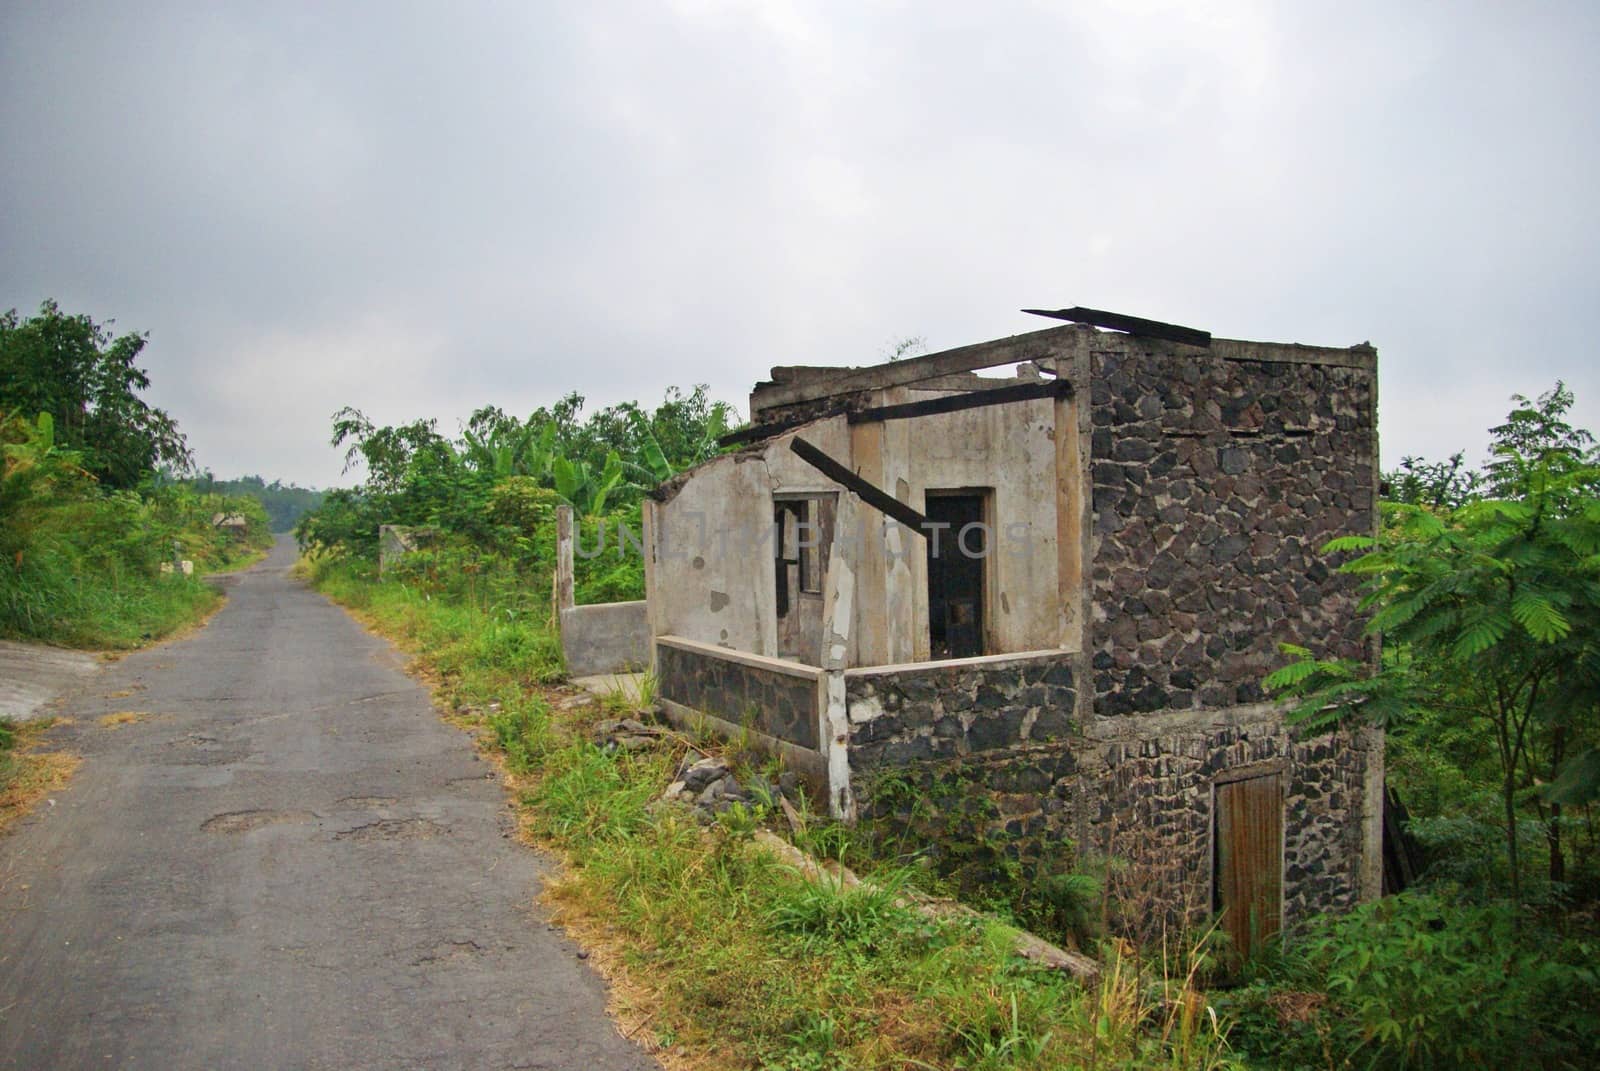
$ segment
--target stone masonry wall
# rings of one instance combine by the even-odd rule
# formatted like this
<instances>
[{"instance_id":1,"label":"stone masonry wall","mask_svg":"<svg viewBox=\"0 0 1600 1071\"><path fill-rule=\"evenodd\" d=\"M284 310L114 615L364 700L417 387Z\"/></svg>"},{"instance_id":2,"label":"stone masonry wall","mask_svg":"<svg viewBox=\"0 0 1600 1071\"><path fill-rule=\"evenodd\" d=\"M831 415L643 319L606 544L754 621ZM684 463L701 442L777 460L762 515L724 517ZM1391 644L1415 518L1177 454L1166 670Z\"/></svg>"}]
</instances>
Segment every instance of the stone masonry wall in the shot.
<instances>
[{"instance_id":1,"label":"stone masonry wall","mask_svg":"<svg viewBox=\"0 0 1600 1071\"><path fill-rule=\"evenodd\" d=\"M907 839L933 854L942 868L974 886L990 881L1015 862L1029 869L1072 864L1061 848L1072 838L1076 684L1070 655L1041 657L960 663L846 675L851 776L861 818L882 835Z\"/></svg>"},{"instance_id":2,"label":"stone masonry wall","mask_svg":"<svg viewBox=\"0 0 1600 1071\"><path fill-rule=\"evenodd\" d=\"M853 672L846 675L846 695L850 724L849 752L852 770L924 760L972 755L1025 744L1065 739L1072 734L1076 696L1073 668L1066 656L1051 655L1017 660L965 662L880 672Z\"/></svg>"},{"instance_id":3,"label":"stone masonry wall","mask_svg":"<svg viewBox=\"0 0 1600 1071\"><path fill-rule=\"evenodd\" d=\"M812 679L660 643L656 645L658 692L664 698L738 725L745 725L767 735L812 750L818 749L818 684Z\"/></svg>"},{"instance_id":4,"label":"stone masonry wall","mask_svg":"<svg viewBox=\"0 0 1600 1071\"><path fill-rule=\"evenodd\" d=\"M1319 911L1347 909L1359 900L1365 751L1355 733L1296 741L1273 713L1265 712L1257 722L1176 725L1109 741L1070 737L1060 741L1032 742L930 758L907 758L906 750L880 749L876 766L851 764L862 816L873 828L931 853L940 866L974 885L998 879L1013 865L1032 875L1076 869L1096 857L1117 860L1107 871L1107 890L1120 910L1119 929L1158 935L1161 926L1203 922L1213 911L1212 867L1215 778L1239 767L1278 763L1284 784L1284 910L1289 925Z\"/></svg>"},{"instance_id":5,"label":"stone masonry wall","mask_svg":"<svg viewBox=\"0 0 1600 1071\"><path fill-rule=\"evenodd\" d=\"M1169 709L1220 708L1260 700L1260 679L1282 661L1277 643L1295 641L1325 655L1361 658L1365 649L1352 579L1335 574L1319 548L1336 536L1372 532L1375 506L1373 371L1325 365L1229 360L1189 354L1099 352L1092 359L1093 616L1090 624L1096 712L1113 715Z\"/></svg>"},{"instance_id":6,"label":"stone masonry wall","mask_svg":"<svg viewBox=\"0 0 1600 1071\"><path fill-rule=\"evenodd\" d=\"M1240 767L1281 762L1284 788L1284 907L1289 924L1314 912L1350 908L1359 900L1362 851L1363 779L1368 758L1357 734L1344 733L1296 741L1277 716L1268 712L1259 721L1177 727L1099 745L1079 762L1087 792L1085 820L1094 850L1131 861L1127 883L1144 890L1167 908L1168 916L1204 917L1211 909L1211 875L1215 777Z\"/></svg>"}]
</instances>

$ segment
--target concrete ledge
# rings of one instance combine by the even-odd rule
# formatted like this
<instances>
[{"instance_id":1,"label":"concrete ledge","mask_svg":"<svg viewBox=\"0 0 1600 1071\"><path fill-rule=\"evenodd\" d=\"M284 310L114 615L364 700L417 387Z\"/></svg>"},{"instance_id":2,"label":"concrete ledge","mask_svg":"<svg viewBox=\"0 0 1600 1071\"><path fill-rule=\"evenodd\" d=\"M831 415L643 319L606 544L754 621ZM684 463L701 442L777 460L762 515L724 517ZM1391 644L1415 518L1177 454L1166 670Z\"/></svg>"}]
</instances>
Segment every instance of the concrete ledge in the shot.
<instances>
[{"instance_id":1,"label":"concrete ledge","mask_svg":"<svg viewBox=\"0 0 1600 1071\"><path fill-rule=\"evenodd\" d=\"M1066 649L1042 649L1022 652L920 662L881 665L849 668L844 671L846 677L881 676L945 669L980 668L992 668L1014 662L1039 660L1050 658L1069 659L1079 652Z\"/></svg>"},{"instance_id":2,"label":"concrete ledge","mask_svg":"<svg viewBox=\"0 0 1600 1071\"><path fill-rule=\"evenodd\" d=\"M655 637L655 643L697 654L737 663L758 669L781 673L811 681L819 681L825 673L821 667L758 655L670 635Z\"/></svg>"},{"instance_id":3,"label":"concrete ledge","mask_svg":"<svg viewBox=\"0 0 1600 1071\"><path fill-rule=\"evenodd\" d=\"M96 654L47 646L0 641L0 716L24 720L39 716L50 702L68 691L73 685L98 673L103 666Z\"/></svg>"},{"instance_id":4,"label":"concrete ledge","mask_svg":"<svg viewBox=\"0 0 1600 1071\"><path fill-rule=\"evenodd\" d=\"M582 677L638 671L650 665L651 650L648 620L644 600L569 607L560 610L559 619L561 638L568 675Z\"/></svg>"}]
</instances>

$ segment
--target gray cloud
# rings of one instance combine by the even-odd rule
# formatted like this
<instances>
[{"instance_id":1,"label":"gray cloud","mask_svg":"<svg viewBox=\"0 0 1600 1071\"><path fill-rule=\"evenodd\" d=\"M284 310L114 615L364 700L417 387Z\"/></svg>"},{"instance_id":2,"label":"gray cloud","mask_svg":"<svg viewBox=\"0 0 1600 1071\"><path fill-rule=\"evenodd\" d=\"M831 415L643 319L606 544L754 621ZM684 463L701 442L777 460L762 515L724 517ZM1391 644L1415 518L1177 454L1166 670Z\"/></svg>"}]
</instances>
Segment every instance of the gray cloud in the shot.
<instances>
[{"instance_id":1,"label":"gray cloud","mask_svg":"<svg viewBox=\"0 0 1600 1071\"><path fill-rule=\"evenodd\" d=\"M1074 302L1178 321L1236 337L1381 347L1384 458L1480 449L1512 392L1537 393L1562 376L1578 391L1581 423L1600 426L1600 385L1584 322L1594 297L1600 222L1592 195L1599 93L1586 51L1600 20L1589 6L1457 6L1397 13L1392 5L1237 5L1216 13L1189 4L821 5L687 1L674 4L75 7L9 6L0 38L0 116L9 146L0 164L0 306L31 309L42 297L149 333L153 397L177 416L207 466L323 484L338 481L338 456L325 445L331 411L355 403L383 421L433 415L446 427L484 401L524 411L575 388L599 405L703 381L734 401L773 363L867 363L910 333L942 348L1041 326L1017 307Z\"/></svg>"}]
</instances>

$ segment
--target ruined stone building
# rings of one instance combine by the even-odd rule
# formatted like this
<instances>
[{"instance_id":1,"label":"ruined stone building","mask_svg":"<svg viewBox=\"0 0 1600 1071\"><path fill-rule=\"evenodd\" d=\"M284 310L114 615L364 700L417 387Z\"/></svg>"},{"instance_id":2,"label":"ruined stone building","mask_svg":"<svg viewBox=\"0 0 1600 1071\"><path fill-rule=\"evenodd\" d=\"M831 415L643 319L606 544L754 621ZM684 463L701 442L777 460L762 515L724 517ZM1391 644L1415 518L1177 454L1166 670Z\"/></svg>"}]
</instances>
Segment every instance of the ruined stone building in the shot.
<instances>
[{"instance_id":1,"label":"ruined stone building","mask_svg":"<svg viewBox=\"0 0 1600 1071\"><path fill-rule=\"evenodd\" d=\"M832 813L847 819L881 806L874 785L934 785L951 775L987 802L974 811L1034 851L1091 850L1132 858L1190 914L1222 910L1246 943L1294 918L1377 894L1381 871L1382 746L1373 730L1297 739L1259 687L1288 640L1330 656L1367 657L1352 584L1319 551L1331 537L1374 531L1377 487L1376 351L1212 339L1202 332L1096 314L1130 334L1077 323L868 368L781 367L755 389L742 446L660 487L646 509L647 611L660 699L672 715L749 735L824 786ZM1007 379L977 374L1008 365Z\"/></svg>"}]
</instances>

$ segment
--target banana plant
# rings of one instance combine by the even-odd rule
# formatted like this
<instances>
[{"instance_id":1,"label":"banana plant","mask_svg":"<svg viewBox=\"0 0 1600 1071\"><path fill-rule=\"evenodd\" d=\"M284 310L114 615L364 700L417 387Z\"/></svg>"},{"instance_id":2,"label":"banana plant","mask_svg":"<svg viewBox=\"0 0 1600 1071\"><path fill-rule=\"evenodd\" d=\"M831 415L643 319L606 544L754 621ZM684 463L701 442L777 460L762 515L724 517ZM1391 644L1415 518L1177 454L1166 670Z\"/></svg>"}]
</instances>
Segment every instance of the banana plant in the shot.
<instances>
[{"instance_id":1,"label":"banana plant","mask_svg":"<svg viewBox=\"0 0 1600 1071\"><path fill-rule=\"evenodd\" d=\"M587 462L571 460L558 454L551 462L556 492L569 503L580 516L588 516L603 513L610 495L623 483L625 474L622 460L616 451L609 451L604 466L596 473Z\"/></svg>"},{"instance_id":2,"label":"banana plant","mask_svg":"<svg viewBox=\"0 0 1600 1071\"><path fill-rule=\"evenodd\" d=\"M690 445L690 455L683 466L675 466L666 455L651 423L642 412L636 410L628 416L637 441L638 460L625 462L632 486L640 490L648 490L662 483L688 468L716 456L720 449L718 441L729 430L729 419L733 412L731 406L721 402L711 404L698 439Z\"/></svg>"},{"instance_id":3,"label":"banana plant","mask_svg":"<svg viewBox=\"0 0 1600 1071\"><path fill-rule=\"evenodd\" d=\"M557 426L552 422L522 424L514 419L491 423L486 430L469 425L462 433L464 459L470 467L492 475L496 481L509 476L530 476L543 481L551 476L555 457Z\"/></svg>"}]
</instances>

